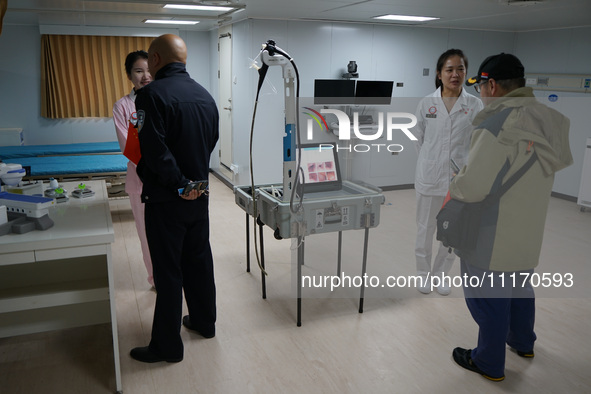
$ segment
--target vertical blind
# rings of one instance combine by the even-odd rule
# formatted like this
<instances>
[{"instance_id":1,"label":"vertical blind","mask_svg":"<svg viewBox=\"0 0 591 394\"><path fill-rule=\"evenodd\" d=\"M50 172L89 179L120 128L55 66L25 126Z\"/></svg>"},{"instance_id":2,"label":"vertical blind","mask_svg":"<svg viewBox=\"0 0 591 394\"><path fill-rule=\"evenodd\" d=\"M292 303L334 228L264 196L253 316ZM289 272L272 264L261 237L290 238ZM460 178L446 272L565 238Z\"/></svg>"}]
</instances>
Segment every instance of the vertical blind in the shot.
<instances>
[{"instance_id":1,"label":"vertical blind","mask_svg":"<svg viewBox=\"0 0 591 394\"><path fill-rule=\"evenodd\" d=\"M112 117L112 106L119 99L130 92L132 86L125 72L124 62L128 53L142 49L147 51L153 37L89 36L63 35L41 35L41 116L52 119L61 118L90 117Z\"/></svg>"}]
</instances>

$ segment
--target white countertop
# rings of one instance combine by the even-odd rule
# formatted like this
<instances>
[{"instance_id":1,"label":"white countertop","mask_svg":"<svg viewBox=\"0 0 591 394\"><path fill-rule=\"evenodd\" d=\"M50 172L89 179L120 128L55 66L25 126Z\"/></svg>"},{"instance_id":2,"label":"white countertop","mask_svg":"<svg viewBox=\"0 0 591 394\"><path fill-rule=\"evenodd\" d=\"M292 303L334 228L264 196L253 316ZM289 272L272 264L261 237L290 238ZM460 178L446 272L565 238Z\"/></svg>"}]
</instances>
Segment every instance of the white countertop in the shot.
<instances>
[{"instance_id":1,"label":"white countertop","mask_svg":"<svg viewBox=\"0 0 591 394\"><path fill-rule=\"evenodd\" d=\"M95 192L94 196L81 199L72 197L70 192L78 186L78 182L66 182L61 185L68 191L69 201L65 203L61 203L49 208L49 216L54 222L54 226L44 231L34 230L24 234L18 234L10 233L0 237L0 253L8 253L79 246L112 243L114 239L114 233L105 183L104 181L86 181L85 184Z\"/></svg>"}]
</instances>

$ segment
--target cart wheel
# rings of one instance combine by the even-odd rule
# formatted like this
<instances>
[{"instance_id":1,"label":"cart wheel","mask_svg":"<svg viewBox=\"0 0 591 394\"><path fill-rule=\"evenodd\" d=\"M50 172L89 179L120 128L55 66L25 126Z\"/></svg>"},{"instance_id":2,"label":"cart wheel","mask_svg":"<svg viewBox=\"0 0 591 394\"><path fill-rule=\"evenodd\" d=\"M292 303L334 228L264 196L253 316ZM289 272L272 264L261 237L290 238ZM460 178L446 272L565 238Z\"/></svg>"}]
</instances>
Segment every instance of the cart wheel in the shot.
<instances>
[{"instance_id":1,"label":"cart wheel","mask_svg":"<svg viewBox=\"0 0 591 394\"><path fill-rule=\"evenodd\" d=\"M274 238L278 240L282 240L283 239L281 235L280 234L280 229L278 228L276 228L274 232Z\"/></svg>"},{"instance_id":2,"label":"cart wheel","mask_svg":"<svg viewBox=\"0 0 591 394\"><path fill-rule=\"evenodd\" d=\"M258 216L256 221L259 226L263 226L265 224L261 221L260 216Z\"/></svg>"}]
</instances>

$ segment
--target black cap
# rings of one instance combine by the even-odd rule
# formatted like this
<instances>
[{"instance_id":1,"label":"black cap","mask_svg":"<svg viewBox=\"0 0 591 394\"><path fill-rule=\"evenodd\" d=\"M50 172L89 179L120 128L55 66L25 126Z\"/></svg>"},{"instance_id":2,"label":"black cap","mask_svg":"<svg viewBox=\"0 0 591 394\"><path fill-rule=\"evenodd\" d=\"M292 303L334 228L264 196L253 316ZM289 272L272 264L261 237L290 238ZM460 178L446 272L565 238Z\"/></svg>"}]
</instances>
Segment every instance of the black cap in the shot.
<instances>
[{"instance_id":1,"label":"black cap","mask_svg":"<svg viewBox=\"0 0 591 394\"><path fill-rule=\"evenodd\" d=\"M518 58L511 54L500 53L500 54L487 57L482 63L479 68L477 76L470 78L466 81L466 85L469 86L485 81L489 79L502 80L520 78L524 78L524 67Z\"/></svg>"}]
</instances>

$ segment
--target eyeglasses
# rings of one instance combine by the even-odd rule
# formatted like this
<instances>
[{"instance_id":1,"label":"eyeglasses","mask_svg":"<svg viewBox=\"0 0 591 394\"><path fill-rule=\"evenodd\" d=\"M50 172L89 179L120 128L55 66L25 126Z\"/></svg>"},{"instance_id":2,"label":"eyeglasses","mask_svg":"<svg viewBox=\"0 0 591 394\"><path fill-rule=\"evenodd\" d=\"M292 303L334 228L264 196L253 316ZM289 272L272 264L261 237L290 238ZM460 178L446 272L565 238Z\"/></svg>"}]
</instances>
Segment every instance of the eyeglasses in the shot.
<instances>
[{"instance_id":1,"label":"eyeglasses","mask_svg":"<svg viewBox=\"0 0 591 394\"><path fill-rule=\"evenodd\" d=\"M473 85L477 93L480 93L482 89L481 86L487 83L488 83L489 80L485 80L487 81L481 81L480 83Z\"/></svg>"}]
</instances>

